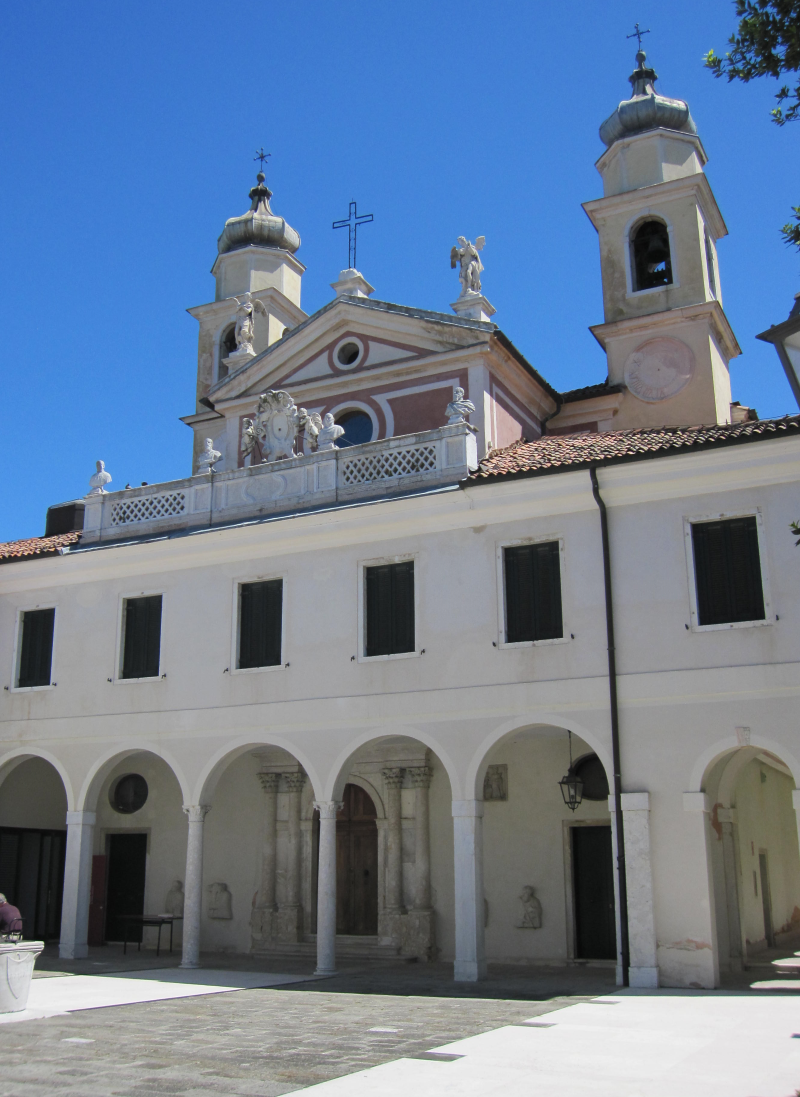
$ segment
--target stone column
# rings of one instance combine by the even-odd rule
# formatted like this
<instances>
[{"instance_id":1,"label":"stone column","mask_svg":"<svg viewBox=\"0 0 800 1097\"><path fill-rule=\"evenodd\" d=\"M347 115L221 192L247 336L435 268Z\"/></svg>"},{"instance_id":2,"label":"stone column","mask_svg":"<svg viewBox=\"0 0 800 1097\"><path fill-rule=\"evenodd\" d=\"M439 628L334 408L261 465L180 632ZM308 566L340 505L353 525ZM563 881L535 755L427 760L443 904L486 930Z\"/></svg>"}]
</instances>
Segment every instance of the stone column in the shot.
<instances>
[{"instance_id":1,"label":"stone column","mask_svg":"<svg viewBox=\"0 0 800 1097\"><path fill-rule=\"evenodd\" d=\"M337 876L336 855L336 815L343 805L336 801L322 801L313 803L320 815L317 917L317 966L315 974L335 974L336 932L336 880Z\"/></svg>"},{"instance_id":2,"label":"stone column","mask_svg":"<svg viewBox=\"0 0 800 1097\"><path fill-rule=\"evenodd\" d=\"M413 909L408 913L405 952L430 961L436 957L434 913L431 907L429 792L432 775L431 766L409 768L409 773L415 792L415 881Z\"/></svg>"},{"instance_id":3,"label":"stone column","mask_svg":"<svg viewBox=\"0 0 800 1097\"><path fill-rule=\"evenodd\" d=\"M708 847L710 835L708 798L704 792L695 791L683 793L683 819L677 819L676 847L681 851L672 883L675 893L681 897L681 915L679 927L673 928L674 938L696 943L696 948L688 951L666 944L661 950L659 965L662 981L671 986L691 986L709 989L719 986L719 963L714 886Z\"/></svg>"},{"instance_id":4,"label":"stone column","mask_svg":"<svg viewBox=\"0 0 800 1097\"><path fill-rule=\"evenodd\" d=\"M486 978L484 927L483 855L482 819L485 806L482 800L453 800L452 805L454 832L455 935L454 980L459 981L477 981Z\"/></svg>"},{"instance_id":5,"label":"stone column","mask_svg":"<svg viewBox=\"0 0 800 1097\"><path fill-rule=\"evenodd\" d=\"M66 812L67 831L59 958L72 959L84 958L89 954L87 944L93 846L93 832L97 814L87 811Z\"/></svg>"},{"instance_id":6,"label":"stone column","mask_svg":"<svg viewBox=\"0 0 800 1097\"><path fill-rule=\"evenodd\" d=\"M204 819L211 805L198 805L184 805L183 810L188 818L188 833L184 891L185 897L184 910L182 957L181 968L199 968L200 942L200 928L202 905L203 873L203 855Z\"/></svg>"},{"instance_id":7,"label":"stone column","mask_svg":"<svg viewBox=\"0 0 800 1097\"><path fill-rule=\"evenodd\" d=\"M649 823L649 792L634 792L621 794L625 843L626 875L630 958L629 975L629 986L655 988L659 985L655 923ZM614 794L609 797L609 811L614 811Z\"/></svg>"},{"instance_id":8,"label":"stone column","mask_svg":"<svg viewBox=\"0 0 800 1097\"><path fill-rule=\"evenodd\" d=\"M286 855L285 898L279 909L280 938L289 942L301 941L303 936L302 906L300 901L301 881L301 829L300 825L301 805L301 795L305 780L305 774L301 771L294 771L281 774L288 797L288 809Z\"/></svg>"},{"instance_id":9,"label":"stone column","mask_svg":"<svg viewBox=\"0 0 800 1097\"><path fill-rule=\"evenodd\" d=\"M402 873L402 839L401 794L404 771L400 768L389 768L382 771L385 786L387 825L387 855L385 896L386 894L386 912L391 915L403 914Z\"/></svg>"},{"instance_id":10,"label":"stone column","mask_svg":"<svg viewBox=\"0 0 800 1097\"><path fill-rule=\"evenodd\" d=\"M257 775L265 794L264 832L262 852L261 885L257 905L253 913L252 925L253 937L256 942L268 942L272 935L272 917L276 907L277 812L277 794L279 782L279 773L263 772Z\"/></svg>"},{"instance_id":11,"label":"stone column","mask_svg":"<svg viewBox=\"0 0 800 1097\"><path fill-rule=\"evenodd\" d=\"M718 810L718 819L721 829L722 852L729 945L730 971L743 971L743 944L738 883L739 876L736 852L736 841L734 830L736 823L736 808L724 808Z\"/></svg>"},{"instance_id":12,"label":"stone column","mask_svg":"<svg viewBox=\"0 0 800 1097\"><path fill-rule=\"evenodd\" d=\"M798 832L798 841L800 845L800 790L796 789L792 791L792 801L795 812Z\"/></svg>"}]
</instances>

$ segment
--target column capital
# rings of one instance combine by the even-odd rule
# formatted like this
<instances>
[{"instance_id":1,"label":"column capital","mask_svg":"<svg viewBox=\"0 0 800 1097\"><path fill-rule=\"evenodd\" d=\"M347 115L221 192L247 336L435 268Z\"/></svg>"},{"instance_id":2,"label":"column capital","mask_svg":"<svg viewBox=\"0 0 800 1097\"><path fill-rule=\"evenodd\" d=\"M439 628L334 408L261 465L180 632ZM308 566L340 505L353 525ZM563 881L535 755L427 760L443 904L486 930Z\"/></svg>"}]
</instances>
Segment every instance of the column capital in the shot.
<instances>
[{"instance_id":1,"label":"column capital","mask_svg":"<svg viewBox=\"0 0 800 1097\"><path fill-rule=\"evenodd\" d=\"M313 807L319 811L320 819L336 819L337 814L344 806L343 801L314 801Z\"/></svg>"},{"instance_id":2,"label":"column capital","mask_svg":"<svg viewBox=\"0 0 800 1097\"><path fill-rule=\"evenodd\" d=\"M403 783L404 769L399 767L390 767L382 770L382 775L387 789L400 789Z\"/></svg>"},{"instance_id":3,"label":"column capital","mask_svg":"<svg viewBox=\"0 0 800 1097\"><path fill-rule=\"evenodd\" d=\"M259 772L257 775L263 790L266 793L276 793L278 789L280 774L271 772Z\"/></svg>"},{"instance_id":4,"label":"column capital","mask_svg":"<svg viewBox=\"0 0 800 1097\"><path fill-rule=\"evenodd\" d=\"M67 826L74 825L94 825L96 822L96 812L90 811L68 811L66 814L66 822Z\"/></svg>"},{"instance_id":5,"label":"column capital","mask_svg":"<svg viewBox=\"0 0 800 1097\"><path fill-rule=\"evenodd\" d=\"M407 771L411 780L412 787L417 788L428 788L431 782L433 773L432 767L426 765L418 767L410 767Z\"/></svg>"},{"instance_id":6,"label":"column capital","mask_svg":"<svg viewBox=\"0 0 800 1097\"><path fill-rule=\"evenodd\" d=\"M301 791L305 783L306 775L301 770L281 773L287 792L296 792Z\"/></svg>"},{"instance_id":7,"label":"column capital","mask_svg":"<svg viewBox=\"0 0 800 1097\"><path fill-rule=\"evenodd\" d=\"M190 822L203 822L206 815L210 809L211 805L202 804L188 805L184 804L182 809L187 816Z\"/></svg>"}]
</instances>

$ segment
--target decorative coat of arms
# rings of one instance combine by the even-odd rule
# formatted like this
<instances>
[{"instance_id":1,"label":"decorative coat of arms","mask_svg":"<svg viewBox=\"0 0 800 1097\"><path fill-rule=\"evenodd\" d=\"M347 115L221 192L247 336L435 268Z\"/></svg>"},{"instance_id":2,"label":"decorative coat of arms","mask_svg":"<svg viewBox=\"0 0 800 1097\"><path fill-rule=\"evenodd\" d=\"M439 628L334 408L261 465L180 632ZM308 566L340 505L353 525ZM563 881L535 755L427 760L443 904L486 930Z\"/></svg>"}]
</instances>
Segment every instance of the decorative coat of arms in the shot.
<instances>
[{"instance_id":1,"label":"decorative coat of arms","mask_svg":"<svg viewBox=\"0 0 800 1097\"><path fill-rule=\"evenodd\" d=\"M284 390L270 390L259 396L255 417L243 419L242 450L245 457L251 455L256 460L260 453L261 461L266 462L295 456L295 439L300 431L304 431L304 451L307 455L316 449L318 436L323 429L323 423L319 413L309 413L303 408L298 409L290 395Z\"/></svg>"}]
</instances>

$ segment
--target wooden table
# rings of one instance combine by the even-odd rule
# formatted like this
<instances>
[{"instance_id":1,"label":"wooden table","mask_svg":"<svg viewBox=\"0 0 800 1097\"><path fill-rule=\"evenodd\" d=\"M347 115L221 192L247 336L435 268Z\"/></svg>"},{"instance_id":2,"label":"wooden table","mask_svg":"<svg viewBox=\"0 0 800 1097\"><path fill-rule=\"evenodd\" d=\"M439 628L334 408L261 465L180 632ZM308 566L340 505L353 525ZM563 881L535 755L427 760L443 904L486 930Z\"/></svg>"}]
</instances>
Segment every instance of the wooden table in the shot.
<instances>
[{"instance_id":1,"label":"wooden table","mask_svg":"<svg viewBox=\"0 0 800 1097\"><path fill-rule=\"evenodd\" d=\"M124 923L124 942L123 953L126 954L127 950L129 927L133 925L144 927L158 927L157 958L160 953L160 940L162 927L166 925L170 926L170 941L169 952L172 953L173 947L173 930L175 922L183 920L182 916L168 915L118 915L119 920ZM141 939L137 947L138 952L141 948Z\"/></svg>"}]
</instances>

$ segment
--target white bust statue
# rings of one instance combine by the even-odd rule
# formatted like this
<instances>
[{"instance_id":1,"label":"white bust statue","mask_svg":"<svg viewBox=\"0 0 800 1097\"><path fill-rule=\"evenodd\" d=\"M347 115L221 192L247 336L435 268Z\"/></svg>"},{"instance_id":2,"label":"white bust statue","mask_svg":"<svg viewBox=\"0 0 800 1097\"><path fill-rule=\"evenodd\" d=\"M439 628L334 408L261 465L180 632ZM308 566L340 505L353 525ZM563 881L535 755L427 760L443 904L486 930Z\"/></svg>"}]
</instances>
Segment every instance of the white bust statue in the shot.
<instances>
[{"instance_id":1,"label":"white bust statue","mask_svg":"<svg viewBox=\"0 0 800 1097\"><path fill-rule=\"evenodd\" d=\"M221 453L213 448L213 443L211 438L204 439L204 448L198 459L198 474L207 474L213 471L213 466L221 458Z\"/></svg>"},{"instance_id":2,"label":"white bust statue","mask_svg":"<svg viewBox=\"0 0 800 1097\"><path fill-rule=\"evenodd\" d=\"M335 444L336 440L344 434L344 429L335 423L332 413L328 413L324 416L322 428L319 432L317 438L317 450L326 450L339 448Z\"/></svg>"},{"instance_id":3,"label":"white bust statue","mask_svg":"<svg viewBox=\"0 0 800 1097\"><path fill-rule=\"evenodd\" d=\"M111 475L105 470L105 466L102 460L96 461L96 472L91 476L89 481L90 487L89 495L105 494L105 485L112 481Z\"/></svg>"},{"instance_id":4,"label":"white bust statue","mask_svg":"<svg viewBox=\"0 0 800 1097\"><path fill-rule=\"evenodd\" d=\"M466 416L475 411L475 406L471 401L464 399L464 389L458 386L455 390L453 400L448 404L446 409L447 423L449 425L466 422Z\"/></svg>"},{"instance_id":5,"label":"white bust statue","mask_svg":"<svg viewBox=\"0 0 800 1097\"><path fill-rule=\"evenodd\" d=\"M184 912L185 895L182 886L182 881L176 878L167 894L165 901L164 908L164 913L177 917L182 917Z\"/></svg>"}]
</instances>

